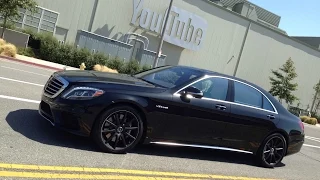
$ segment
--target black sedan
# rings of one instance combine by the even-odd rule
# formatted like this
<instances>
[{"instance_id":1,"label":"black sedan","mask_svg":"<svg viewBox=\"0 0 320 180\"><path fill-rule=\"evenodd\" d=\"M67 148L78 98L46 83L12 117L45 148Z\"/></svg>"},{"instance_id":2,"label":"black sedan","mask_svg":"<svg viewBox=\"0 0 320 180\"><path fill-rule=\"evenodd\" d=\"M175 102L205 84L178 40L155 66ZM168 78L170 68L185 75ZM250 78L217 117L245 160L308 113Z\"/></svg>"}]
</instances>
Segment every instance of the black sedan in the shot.
<instances>
[{"instance_id":1,"label":"black sedan","mask_svg":"<svg viewBox=\"0 0 320 180\"><path fill-rule=\"evenodd\" d=\"M65 71L55 72L49 79L44 88L41 102L39 108L39 113L53 125L57 127L75 134L91 137L103 151L114 153L124 153L135 147L139 142L168 145L207 148L233 151L254 154L261 165L265 167L273 167L280 163L284 156L299 152L304 142L304 127L300 119L289 112L272 96L266 91L256 85L234 77L201 69L183 66L164 66L139 73L135 75L117 74L89 71Z\"/></svg>"}]
</instances>

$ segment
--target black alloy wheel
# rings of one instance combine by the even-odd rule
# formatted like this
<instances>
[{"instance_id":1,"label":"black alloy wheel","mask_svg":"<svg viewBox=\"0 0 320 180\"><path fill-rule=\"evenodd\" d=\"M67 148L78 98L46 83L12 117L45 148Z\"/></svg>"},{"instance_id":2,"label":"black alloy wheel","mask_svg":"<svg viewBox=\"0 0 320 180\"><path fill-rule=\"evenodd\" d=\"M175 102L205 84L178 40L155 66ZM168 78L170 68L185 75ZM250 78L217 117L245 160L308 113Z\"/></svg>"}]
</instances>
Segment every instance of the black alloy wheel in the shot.
<instances>
[{"instance_id":1,"label":"black alloy wheel","mask_svg":"<svg viewBox=\"0 0 320 180\"><path fill-rule=\"evenodd\" d=\"M263 167L272 168L276 166L281 162L284 157L286 153L286 146L287 148L285 137L284 139L283 135L277 133L271 135L267 138L266 139L260 148L258 155L258 156L260 163Z\"/></svg>"},{"instance_id":2,"label":"black alloy wheel","mask_svg":"<svg viewBox=\"0 0 320 180\"><path fill-rule=\"evenodd\" d=\"M122 106L120 107L116 107L106 111L101 117L98 122L95 126L93 132L93 137L98 146L105 152L118 153L125 153L136 146L136 145L140 140L142 136L143 132L143 122L138 112L134 109L129 106Z\"/></svg>"}]
</instances>

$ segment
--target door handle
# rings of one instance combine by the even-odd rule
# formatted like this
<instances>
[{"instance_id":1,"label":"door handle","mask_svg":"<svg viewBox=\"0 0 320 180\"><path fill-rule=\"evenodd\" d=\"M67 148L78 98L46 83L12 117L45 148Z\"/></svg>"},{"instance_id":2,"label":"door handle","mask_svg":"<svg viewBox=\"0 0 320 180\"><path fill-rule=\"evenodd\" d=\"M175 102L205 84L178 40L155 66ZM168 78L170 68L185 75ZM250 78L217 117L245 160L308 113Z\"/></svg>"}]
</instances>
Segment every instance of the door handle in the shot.
<instances>
[{"instance_id":1,"label":"door handle","mask_svg":"<svg viewBox=\"0 0 320 180\"><path fill-rule=\"evenodd\" d=\"M222 105L216 105L215 107L217 108L215 109L226 110L226 106Z\"/></svg>"},{"instance_id":2,"label":"door handle","mask_svg":"<svg viewBox=\"0 0 320 180\"><path fill-rule=\"evenodd\" d=\"M273 115L268 115L266 116L270 119L275 119L275 116Z\"/></svg>"}]
</instances>

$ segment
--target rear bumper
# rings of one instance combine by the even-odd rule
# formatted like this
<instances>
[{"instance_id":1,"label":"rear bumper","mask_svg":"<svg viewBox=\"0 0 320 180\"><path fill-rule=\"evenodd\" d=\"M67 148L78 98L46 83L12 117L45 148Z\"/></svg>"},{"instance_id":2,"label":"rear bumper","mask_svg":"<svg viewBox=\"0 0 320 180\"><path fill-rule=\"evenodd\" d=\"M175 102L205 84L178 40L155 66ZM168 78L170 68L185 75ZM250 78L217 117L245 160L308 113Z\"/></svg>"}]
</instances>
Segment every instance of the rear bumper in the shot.
<instances>
[{"instance_id":1,"label":"rear bumper","mask_svg":"<svg viewBox=\"0 0 320 180\"><path fill-rule=\"evenodd\" d=\"M300 135L291 136L289 139L288 147L287 151L287 155L290 155L295 154L299 152L300 152L301 149L304 143L304 139L305 135L304 134L300 134Z\"/></svg>"}]
</instances>

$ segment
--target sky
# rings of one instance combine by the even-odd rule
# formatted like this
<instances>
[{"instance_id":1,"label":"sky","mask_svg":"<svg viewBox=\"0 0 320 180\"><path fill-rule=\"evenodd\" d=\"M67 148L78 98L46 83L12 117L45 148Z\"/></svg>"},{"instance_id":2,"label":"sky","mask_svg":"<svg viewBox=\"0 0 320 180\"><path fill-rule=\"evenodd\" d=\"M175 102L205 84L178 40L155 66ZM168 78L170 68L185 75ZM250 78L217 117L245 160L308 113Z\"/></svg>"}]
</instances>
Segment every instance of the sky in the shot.
<instances>
[{"instance_id":1,"label":"sky","mask_svg":"<svg viewBox=\"0 0 320 180\"><path fill-rule=\"evenodd\" d=\"M279 27L287 32L289 36L315 36L320 37L320 9L319 11L320 4L320 0L248 0L251 2L269 11L281 16L281 19Z\"/></svg>"}]
</instances>

